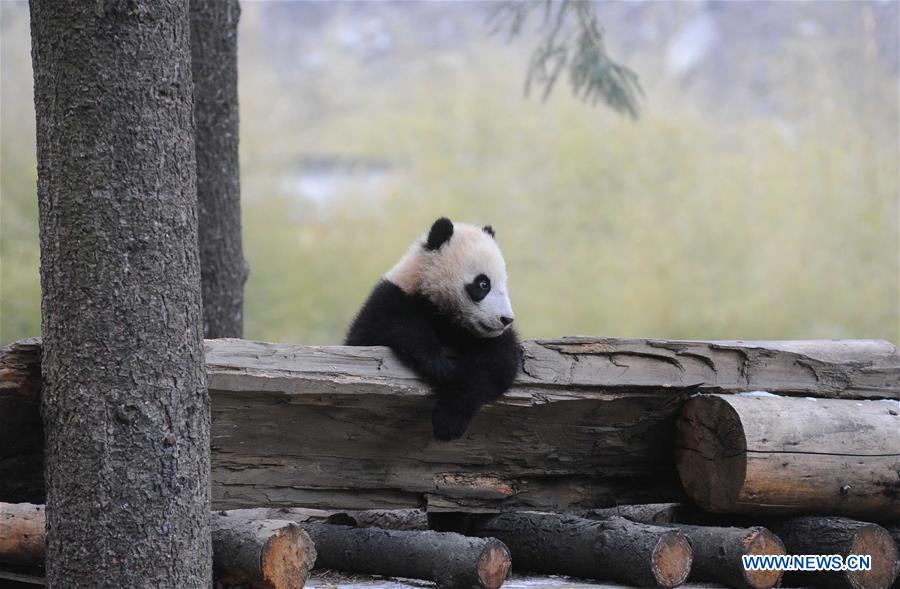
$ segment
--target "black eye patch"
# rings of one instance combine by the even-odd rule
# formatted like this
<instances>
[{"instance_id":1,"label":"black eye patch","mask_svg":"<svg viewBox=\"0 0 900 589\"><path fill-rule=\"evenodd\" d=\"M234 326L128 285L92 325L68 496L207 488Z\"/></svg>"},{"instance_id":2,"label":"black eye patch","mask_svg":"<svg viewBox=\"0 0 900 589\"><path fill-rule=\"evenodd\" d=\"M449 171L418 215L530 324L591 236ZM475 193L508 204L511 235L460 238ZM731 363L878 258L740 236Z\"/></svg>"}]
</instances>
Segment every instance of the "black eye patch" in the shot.
<instances>
[{"instance_id":1,"label":"black eye patch","mask_svg":"<svg viewBox=\"0 0 900 589\"><path fill-rule=\"evenodd\" d=\"M485 298L491 289L490 279L485 274L480 274L470 283L465 285L465 290L473 302L479 302Z\"/></svg>"}]
</instances>

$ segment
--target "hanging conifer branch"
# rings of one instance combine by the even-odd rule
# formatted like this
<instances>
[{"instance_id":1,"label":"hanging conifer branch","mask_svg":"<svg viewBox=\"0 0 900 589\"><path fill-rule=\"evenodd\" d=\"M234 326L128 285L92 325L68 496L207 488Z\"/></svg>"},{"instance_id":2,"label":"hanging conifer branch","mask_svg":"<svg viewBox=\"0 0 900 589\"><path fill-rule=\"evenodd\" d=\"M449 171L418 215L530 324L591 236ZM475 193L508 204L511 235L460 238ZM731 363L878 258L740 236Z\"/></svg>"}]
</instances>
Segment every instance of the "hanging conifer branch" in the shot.
<instances>
[{"instance_id":1,"label":"hanging conifer branch","mask_svg":"<svg viewBox=\"0 0 900 589\"><path fill-rule=\"evenodd\" d=\"M543 87L542 99L547 101L562 71L568 70L573 93L580 99L593 105L601 101L618 112L637 118L639 114L638 98L643 94L637 74L629 68L614 61L606 51L603 30L597 20L590 0L544 0L544 2L503 2L491 18L495 26L493 33L506 28L510 39L520 34L530 14L535 8L543 6L542 40L531 56L525 83L525 95L529 96L534 85Z\"/></svg>"}]
</instances>

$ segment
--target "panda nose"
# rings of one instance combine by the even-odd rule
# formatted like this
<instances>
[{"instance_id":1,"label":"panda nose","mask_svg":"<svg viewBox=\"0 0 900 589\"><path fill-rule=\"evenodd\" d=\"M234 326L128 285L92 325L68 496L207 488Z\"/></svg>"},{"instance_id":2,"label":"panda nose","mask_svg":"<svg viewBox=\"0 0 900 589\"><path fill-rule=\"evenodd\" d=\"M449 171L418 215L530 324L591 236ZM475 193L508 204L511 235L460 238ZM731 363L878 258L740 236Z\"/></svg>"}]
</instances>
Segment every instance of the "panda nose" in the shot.
<instances>
[{"instance_id":1,"label":"panda nose","mask_svg":"<svg viewBox=\"0 0 900 589\"><path fill-rule=\"evenodd\" d=\"M505 316L500 316L500 320L504 326L507 326L511 324L514 320L514 318Z\"/></svg>"}]
</instances>

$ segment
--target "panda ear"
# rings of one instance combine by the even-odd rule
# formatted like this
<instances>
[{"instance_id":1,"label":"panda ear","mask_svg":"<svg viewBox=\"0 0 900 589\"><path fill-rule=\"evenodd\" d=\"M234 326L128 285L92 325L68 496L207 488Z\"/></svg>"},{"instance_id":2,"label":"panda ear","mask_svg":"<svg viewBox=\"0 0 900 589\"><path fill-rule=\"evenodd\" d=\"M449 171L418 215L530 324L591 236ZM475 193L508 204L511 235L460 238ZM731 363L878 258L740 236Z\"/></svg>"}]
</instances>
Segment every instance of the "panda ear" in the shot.
<instances>
[{"instance_id":1,"label":"panda ear","mask_svg":"<svg viewBox=\"0 0 900 589\"><path fill-rule=\"evenodd\" d=\"M492 237L495 237L495 232L492 226L491 225L487 225L483 227L483 231Z\"/></svg>"},{"instance_id":2,"label":"panda ear","mask_svg":"<svg viewBox=\"0 0 900 589\"><path fill-rule=\"evenodd\" d=\"M437 250L452 237L454 229L452 222L447 217L441 217L434 222L429 232L426 244L426 249L431 250Z\"/></svg>"}]
</instances>

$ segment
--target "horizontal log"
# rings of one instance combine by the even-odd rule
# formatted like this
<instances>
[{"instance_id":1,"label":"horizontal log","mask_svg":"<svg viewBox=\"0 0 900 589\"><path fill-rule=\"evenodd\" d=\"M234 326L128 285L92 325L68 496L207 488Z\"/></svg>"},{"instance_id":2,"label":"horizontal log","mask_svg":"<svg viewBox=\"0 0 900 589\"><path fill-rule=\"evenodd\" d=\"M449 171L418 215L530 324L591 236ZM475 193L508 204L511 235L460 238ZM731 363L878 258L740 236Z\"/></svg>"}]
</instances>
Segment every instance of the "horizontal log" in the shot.
<instances>
[{"instance_id":1,"label":"horizontal log","mask_svg":"<svg viewBox=\"0 0 900 589\"><path fill-rule=\"evenodd\" d=\"M694 562L689 578L700 581L715 582L739 589L770 589L778 585L782 578L782 571L745 570L742 560L744 556L761 555L786 555L785 548L781 540L766 528L757 526L748 528L695 526L679 524L675 524L675 528L682 532L690 541L694 551Z\"/></svg>"},{"instance_id":2,"label":"horizontal log","mask_svg":"<svg viewBox=\"0 0 900 589\"><path fill-rule=\"evenodd\" d=\"M724 513L833 513L872 519L896 519L900 514L900 404L894 401L859 401L824 399L803 399L768 396L703 395L695 397L686 403L677 423L676 462L681 480L688 494L705 510Z\"/></svg>"},{"instance_id":3,"label":"horizontal log","mask_svg":"<svg viewBox=\"0 0 900 589\"><path fill-rule=\"evenodd\" d=\"M477 415L466 437L450 444L433 441L429 415L433 399L428 388L383 347L314 347L235 340L210 340L205 344L212 406L212 472L214 505L218 508L271 505L358 509L427 506L429 511L578 510L607 505L681 500L685 498L670 456L675 417L684 401L697 391L737 392L764 388L786 394L842 398L900 397L900 356L890 343L875 341L804 342L691 342L597 338L567 338L523 343L523 370L512 391ZM34 339L15 343L0 353L0 500L42 501L40 407L39 341Z\"/></svg>"},{"instance_id":4,"label":"horizontal log","mask_svg":"<svg viewBox=\"0 0 900 589\"><path fill-rule=\"evenodd\" d=\"M300 524L314 540L319 552L317 567L357 573L414 578L434 581L439 588L452 589L467 589L473 587L496 589L503 584L510 572L511 562L509 550L502 542L492 538L472 538L453 533L421 531L387 530L379 528L360 528L349 526L307 522Z\"/></svg>"},{"instance_id":5,"label":"horizontal log","mask_svg":"<svg viewBox=\"0 0 900 589\"><path fill-rule=\"evenodd\" d=\"M222 586L250 586L256 589L299 589L303 587L316 560L316 548L308 533L297 524L286 520L264 519L243 519L229 516L225 513L214 513L211 520L213 553L213 576Z\"/></svg>"},{"instance_id":6,"label":"horizontal log","mask_svg":"<svg viewBox=\"0 0 900 589\"><path fill-rule=\"evenodd\" d=\"M529 512L511 512L472 519L470 532L477 535L494 537L507 544L512 554L515 570L612 580L644 587L676 587L684 582L691 568L692 552L690 543L681 532L638 523L615 517L600 521L595 521L569 515Z\"/></svg>"},{"instance_id":7,"label":"horizontal log","mask_svg":"<svg viewBox=\"0 0 900 589\"><path fill-rule=\"evenodd\" d=\"M16 504L0 503L0 562L21 565L40 565L44 562L46 547L44 506L27 503Z\"/></svg>"},{"instance_id":8,"label":"horizontal log","mask_svg":"<svg viewBox=\"0 0 900 589\"><path fill-rule=\"evenodd\" d=\"M770 521L767 525L782 539L789 554L839 555L845 559L848 555L870 555L872 559L871 569L866 571L837 571L789 572L784 575L788 585L830 587L841 589L888 589L897 577L898 549L887 530L878 525L839 517L823 517L803 516Z\"/></svg>"},{"instance_id":9,"label":"horizontal log","mask_svg":"<svg viewBox=\"0 0 900 589\"><path fill-rule=\"evenodd\" d=\"M900 554L900 522L886 527L887 530L893 539ZM900 559L898 559L897 566L897 571L892 589L900 589Z\"/></svg>"},{"instance_id":10,"label":"horizontal log","mask_svg":"<svg viewBox=\"0 0 900 589\"><path fill-rule=\"evenodd\" d=\"M692 505L680 503L655 503L651 504L637 504L619 505L614 507L590 509L583 512L578 515L591 519L603 519L611 517L621 517L638 522L659 525L682 523L690 523L699 510Z\"/></svg>"},{"instance_id":11,"label":"horizontal log","mask_svg":"<svg viewBox=\"0 0 900 589\"><path fill-rule=\"evenodd\" d=\"M308 534L295 522L283 520L251 519L211 514L214 578L222 586L249 586L258 589L299 589L303 586L316 559L316 550ZM10 563L16 565L43 566L45 555L45 514L43 505L0 503L0 563Z\"/></svg>"},{"instance_id":12,"label":"horizontal log","mask_svg":"<svg viewBox=\"0 0 900 589\"><path fill-rule=\"evenodd\" d=\"M427 514L424 510L416 509L376 510L328 510L301 508L269 508L261 507L257 508L236 509L225 512L247 518L262 519L284 519L301 523L327 523L345 525L364 528L373 527L393 530L422 531L430 529Z\"/></svg>"}]
</instances>

